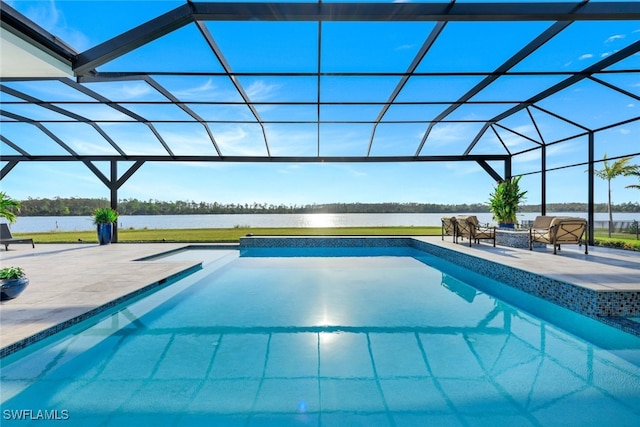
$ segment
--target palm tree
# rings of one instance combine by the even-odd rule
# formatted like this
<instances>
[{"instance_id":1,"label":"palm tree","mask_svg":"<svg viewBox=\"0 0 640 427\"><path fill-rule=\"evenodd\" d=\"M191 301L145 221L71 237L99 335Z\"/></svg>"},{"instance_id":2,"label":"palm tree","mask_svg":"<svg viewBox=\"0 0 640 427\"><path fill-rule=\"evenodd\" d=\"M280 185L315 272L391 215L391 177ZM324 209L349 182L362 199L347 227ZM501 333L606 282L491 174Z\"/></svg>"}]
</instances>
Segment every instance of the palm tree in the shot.
<instances>
[{"instance_id":1,"label":"palm tree","mask_svg":"<svg viewBox=\"0 0 640 427\"><path fill-rule=\"evenodd\" d=\"M628 175L634 175L638 177L640 181L640 165L636 165L634 170L629 173ZM630 184L632 185L628 185L624 188L627 188L640 189L640 184Z\"/></svg>"},{"instance_id":2,"label":"palm tree","mask_svg":"<svg viewBox=\"0 0 640 427\"><path fill-rule=\"evenodd\" d=\"M0 192L0 217L6 218L10 223L16 222L16 215L13 210L19 211L20 207L20 202L12 199L4 192Z\"/></svg>"},{"instance_id":3,"label":"palm tree","mask_svg":"<svg viewBox=\"0 0 640 427\"><path fill-rule=\"evenodd\" d=\"M607 161L607 156L605 152L603 160L604 167L602 169L594 171L595 175L600 178L607 181L608 189L608 206L609 224L608 235L610 238L613 230L613 224L611 198L611 186L610 184L612 179L622 175L628 175L632 174L638 170L638 165L628 165L632 158L633 157L626 157L618 159L611 164Z\"/></svg>"}]
</instances>

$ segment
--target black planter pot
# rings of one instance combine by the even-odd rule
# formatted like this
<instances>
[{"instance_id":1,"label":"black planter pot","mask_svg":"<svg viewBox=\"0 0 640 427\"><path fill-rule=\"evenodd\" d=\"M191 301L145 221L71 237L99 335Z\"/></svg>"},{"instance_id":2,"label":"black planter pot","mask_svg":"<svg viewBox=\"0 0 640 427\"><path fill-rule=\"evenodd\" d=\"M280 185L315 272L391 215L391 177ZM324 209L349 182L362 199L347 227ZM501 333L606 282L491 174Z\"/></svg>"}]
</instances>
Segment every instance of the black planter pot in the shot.
<instances>
[{"instance_id":1,"label":"black planter pot","mask_svg":"<svg viewBox=\"0 0 640 427\"><path fill-rule=\"evenodd\" d=\"M499 228L514 229L515 229L515 224L513 223L499 223Z\"/></svg>"},{"instance_id":2,"label":"black planter pot","mask_svg":"<svg viewBox=\"0 0 640 427\"><path fill-rule=\"evenodd\" d=\"M0 296L0 300L8 300L16 298L27 287L29 283L29 279L26 277L22 277L17 279L4 279L0 280L1 288Z\"/></svg>"},{"instance_id":3,"label":"black planter pot","mask_svg":"<svg viewBox=\"0 0 640 427\"><path fill-rule=\"evenodd\" d=\"M97 231L99 243L101 245L106 245L111 243L113 235L113 225L109 223L107 224L97 224Z\"/></svg>"}]
</instances>

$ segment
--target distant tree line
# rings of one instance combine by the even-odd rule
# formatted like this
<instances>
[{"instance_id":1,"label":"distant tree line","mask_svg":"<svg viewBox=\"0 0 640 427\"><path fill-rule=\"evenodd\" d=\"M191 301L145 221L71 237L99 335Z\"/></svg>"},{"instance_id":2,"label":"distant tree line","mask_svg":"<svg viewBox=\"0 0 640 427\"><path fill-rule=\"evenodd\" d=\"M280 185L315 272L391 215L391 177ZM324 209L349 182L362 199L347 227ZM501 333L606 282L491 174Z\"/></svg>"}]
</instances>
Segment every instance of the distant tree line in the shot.
<instances>
[{"instance_id":1,"label":"distant tree line","mask_svg":"<svg viewBox=\"0 0 640 427\"><path fill-rule=\"evenodd\" d=\"M214 202L139 200L134 198L118 200L118 211L120 215L169 215L192 214L249 214L290 213L476 213L489 212L488 204L444 204L422 203L342 203L295 205L256 203L237 204L233 203L225 204ZM109 206L108 200L88 198L56 198L50 199L44 198L36 199L30 198L21 202L20 216L90 216L96 208ZM557 203L547 205L547 212L587 212L587 203ZM640 204L628 202L612 206L615 212L640 213ZM523 205L520 212L540 212L540 205ZM607 212L607 206L604 202L595 205L595 212Z\"/></svg>"},{"instance_id":2,"label":"distant tree line","mask_svg":"<svg viewBox=\"0 0 640 427\"><path fill-rule=\"evenodd\" d=\"M547 212L587 212L588 208L586 203L579 203L575 202L573 203L553 203L547 204ZM640 203L626 202L627 203L616 204L612 204L612 208L613 212L624 213L640 213ZM536 205L525 205L520 208L521 212L541 212L541 204ZM594 206L594 211L602 213L607 212L607 203L596 203Z\"/></svg>"}]
</instances>

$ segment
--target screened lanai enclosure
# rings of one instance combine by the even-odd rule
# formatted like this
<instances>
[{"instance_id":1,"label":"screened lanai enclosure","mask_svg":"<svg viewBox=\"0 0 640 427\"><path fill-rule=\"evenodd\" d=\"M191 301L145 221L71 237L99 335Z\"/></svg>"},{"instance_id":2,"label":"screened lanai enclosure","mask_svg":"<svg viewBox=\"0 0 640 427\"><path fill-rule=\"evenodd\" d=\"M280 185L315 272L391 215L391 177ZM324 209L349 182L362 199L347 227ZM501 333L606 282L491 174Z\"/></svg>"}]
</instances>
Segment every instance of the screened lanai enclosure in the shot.
<instances>
[{"instance_id":1,"label":"screened lanai enclosure","mask_svg":"<svg viewBox=\"0 0 640 427\"><path fill-rule=\"evenodd\" d=\"M48 16L27 13L18 2L2 2L1 89L1 180L22 162L81 162L109 188L112 206L117 207L118 191L143 165L162 161L170 172L172 162L293 163L320 162L368 163L393 162L453 162L482 168L495 182L521 174L523 184L540 188L540 201L542 215L554 179L574 178L577 197L589 204L589 222L594 223L594 174L605 154L612 160L640 154L640 2L583 1L579 2L485 2L467 1L433 2L218 2L186 1L93 3L92 14L82 13L87 2L71 2L76 13L66 15L67 25L85 33L101 28L100 41L82 50L47 27ZM136 23L129 15L130 8L144 9L145 19Z\"/></svg>"}]
</instances>

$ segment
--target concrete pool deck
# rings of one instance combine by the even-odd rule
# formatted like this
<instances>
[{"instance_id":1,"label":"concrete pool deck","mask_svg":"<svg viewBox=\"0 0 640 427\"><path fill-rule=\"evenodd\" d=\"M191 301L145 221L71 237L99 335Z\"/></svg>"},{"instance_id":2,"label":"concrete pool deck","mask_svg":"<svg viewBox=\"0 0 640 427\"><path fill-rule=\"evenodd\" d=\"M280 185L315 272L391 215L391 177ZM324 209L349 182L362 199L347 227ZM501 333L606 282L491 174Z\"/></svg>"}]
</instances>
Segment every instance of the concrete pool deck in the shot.
<instances>
[{"instance_id":1,"label":"concrete pool deck","mask_svg":"<svg viewBox=\"0 0 640 427\"><path fill-rule=\"evenodd\" d=\"M628 251L599 247L588 246L589 254L584 254L584 248L577 245L563 245L559 253L555 256L551 247L531 250L499 246L493 247L490 243L486 242L469 247L467 241L456 244L451 242L451 237L445 237L445 241L431 237L425 238L419 237L415 240L420 240L506 265L549 277L597 291L640 291L640 252Z\"/></svg>"},{"instance_id":2,"label":"concrete pool deck","mask_svg":"<svg viewBox=\"0 0 640 427\"><path fill-rule=\"evenodd\" d=\"M123 243L104 246L89 244L38 244L34 250L28 245L11 245L9 251L0 250L1 266L19 266L25 270L30 280L29 287L17 299L0 302L0 354L26 339L119 299L132 293L163 282L168 278L182 274L197 267L200 262L159 259L151 261L135 261L139 259L189 246L204 246L184 243ZM492 246L486 243L470 247L464 243L454 244L449 237L443 242L440 236L416 237L416 239L425 242L553 278L597 291L640 291L640 253L596 247L590 247L588 256L576 245L563 246L560 255L553 255L551 248L531 250ZM230 245L219 245L221 258L230 252Z\"/></svg>"},{"instance_id":3,"label":"concrete pool deck","mask_svg":"<svg viewBox=\"0 0 640 427\"><path fill-rule=\"evenodd\" d=\"M11 245L8 251L0 250L0 263L1 267L14 266L23 268L31 283L18 298L0 302L0 350L20 341L110 303L134 292L138 291L195 268L200 264L196 261L135 261L138 259L189 246L184 243L159 243L155 244L115 244L104 246L93 244L39 244L33 249L28 245ZM221 250L220 255L229 252Z\"/></svg>"}]
</instances>

